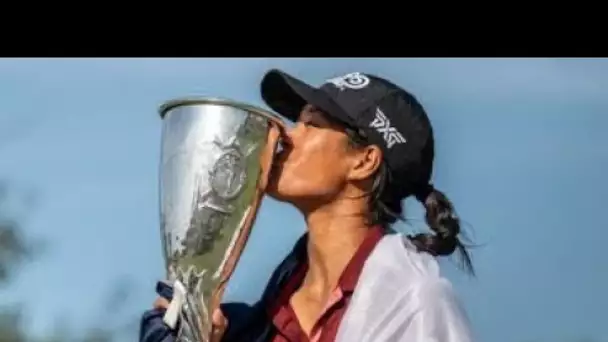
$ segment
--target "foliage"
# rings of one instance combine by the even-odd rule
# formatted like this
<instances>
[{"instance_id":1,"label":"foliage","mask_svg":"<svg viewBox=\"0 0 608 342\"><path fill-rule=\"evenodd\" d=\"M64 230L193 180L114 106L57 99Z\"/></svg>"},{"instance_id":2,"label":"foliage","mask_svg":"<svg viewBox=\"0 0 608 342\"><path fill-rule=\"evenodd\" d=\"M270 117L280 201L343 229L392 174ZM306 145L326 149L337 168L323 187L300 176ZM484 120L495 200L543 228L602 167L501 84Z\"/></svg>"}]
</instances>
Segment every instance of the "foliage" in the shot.
<instances>
[{"instance_id":1,"label":"foliage","mask_svg":"<svg viewBox=\"0 0 608 342\"><path fill-rule=\"evenodd\" d=\"M116 342L126 332L131 336L137 327L133 321L110 328L93 326L78 334L73 333L65 326L59 324L54 331L45 336L34 336L28 332L24 319L27 315L21 305L17 304L8 305L0 299L0 342ZM41 253L45 245L37 243L25 235L22 225L6 211L8 195L7 187L0 185L0 298L7 298L1 295L18 275L18 271L30 260L43 257L45 253ZM124 303L129 295L129 283L119 282L106 299L117 307Z\"/></svg>"}]
</instances>

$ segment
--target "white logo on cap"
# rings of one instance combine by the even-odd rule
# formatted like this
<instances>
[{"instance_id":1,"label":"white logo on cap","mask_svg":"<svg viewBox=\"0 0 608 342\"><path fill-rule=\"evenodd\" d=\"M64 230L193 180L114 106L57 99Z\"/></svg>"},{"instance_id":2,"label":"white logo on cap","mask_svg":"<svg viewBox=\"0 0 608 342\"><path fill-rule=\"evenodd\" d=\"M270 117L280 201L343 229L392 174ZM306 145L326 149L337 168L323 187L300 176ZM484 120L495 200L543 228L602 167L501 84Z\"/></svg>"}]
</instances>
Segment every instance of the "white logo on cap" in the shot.
<instances>
[{"instance_id":1,"label":"white logo on cap","mask_svg":"<svg viewBox=\"0 0 608 342\"><path fill-rule=\"evenodd\" d=\"M378 133L382 134L388 148L392 148L396 144L404 143L407 141L398 130L390 125L390 121L382 111L379 107L377 107L374 120L370 123L370 127L375 128Z\"/></svg>"},{"instance_id":2,"label":"white logo on cap","mask_svg":"<svg viewBox=\"0 0 608 342\"><path fill-rule=\"evenodd\" d=\"M346 88L357 90L362 89L369 85L370 79L365 75L358 72L354 72L327 80L326 83L331 83L341 90L343 90Z\"/></svg>"}]
</instances>

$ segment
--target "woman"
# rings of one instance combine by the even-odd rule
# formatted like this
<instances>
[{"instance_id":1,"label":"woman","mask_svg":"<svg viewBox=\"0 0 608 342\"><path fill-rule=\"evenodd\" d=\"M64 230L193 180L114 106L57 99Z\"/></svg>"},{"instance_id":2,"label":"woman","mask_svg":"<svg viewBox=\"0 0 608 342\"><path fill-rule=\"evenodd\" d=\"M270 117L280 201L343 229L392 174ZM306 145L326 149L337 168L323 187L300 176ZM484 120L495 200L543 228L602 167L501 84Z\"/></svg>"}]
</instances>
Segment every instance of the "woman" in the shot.
<instances>
[{"instance_id":1,"label":"woman","mask_svg":"<svg viewBox=\"0 0 608 342\"><path fill-rule=\"evenodd\" d=\"M450 283L440 276L435 256L444 256L460 251L468 268L472 271L470 260L458 237L461 226L450 201L430 184L434 155L433 131L425 111L412 95L385 79L361 73L354 73L331 79L318 89L277 70L272 70L265 75L261 85L262 97L270 108L297 124L283 136L283 151L277 156L266 193L276 199L294 205L305 217L307 232L273 274L261 299L253 306L235 303L224 304L214 316L218 341L316 341L353 341L472 342L466 316L456 300ZM392 232L390 227L402 214L402 200L413 195L426 207L426 220L433 233L405 236ZM155 309L143 318L141 341L172 341L173 333L158 322L170 296L161 294Z\"/></svg>"}]
</instances>

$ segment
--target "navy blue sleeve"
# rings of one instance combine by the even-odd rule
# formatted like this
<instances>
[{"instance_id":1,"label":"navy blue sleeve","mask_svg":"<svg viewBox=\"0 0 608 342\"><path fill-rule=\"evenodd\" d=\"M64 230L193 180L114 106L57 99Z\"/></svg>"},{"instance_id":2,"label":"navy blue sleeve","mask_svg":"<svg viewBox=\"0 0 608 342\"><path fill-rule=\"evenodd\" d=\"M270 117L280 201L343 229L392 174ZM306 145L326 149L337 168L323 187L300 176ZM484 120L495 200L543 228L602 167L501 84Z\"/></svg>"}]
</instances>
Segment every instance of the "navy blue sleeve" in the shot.
<instances>
[{"instance_id":1,"label":"navy blue sleeve","mask_svg":"<svg viewBox=\"0 0 608 342\"><path fill-rule=\"evenodd\" d=\"M140 324L139 342L174 342L176 339L176 331L169 328L163 321L163 317L165 313L166 309L153 309L145 312L142 317ZM173 295L173 290L171 286L162 282L158 282L156 286L156 291L158 295L170 301Z\"/></svg>"},{"instance_id":2,"label":"navy blue sleeve","mask_svg":"<svg viewBox=\"0 0 608 342\"><path fill-rule=\"evenodd\" d=\"M243 303L225 303L221 305L222 312L228 321L228 326L222 338L222 342L244 342L265 341L259 337L266 335L265 331L270 328L266 313L261 302L259 302L254 305L250 305Z\"/></svg>"},{"instance_id":3,"label":"navy blue sleeve","mask_svg":"<svg viewBox=\"0 0 608 342\"><path fill-rule=\"evenodd\" d=\"M162 320L165 310L150 310L145 312L141 321L139 342L174 342L176 338L176 331L171 330Z\"/></svg>"}]
</instances>

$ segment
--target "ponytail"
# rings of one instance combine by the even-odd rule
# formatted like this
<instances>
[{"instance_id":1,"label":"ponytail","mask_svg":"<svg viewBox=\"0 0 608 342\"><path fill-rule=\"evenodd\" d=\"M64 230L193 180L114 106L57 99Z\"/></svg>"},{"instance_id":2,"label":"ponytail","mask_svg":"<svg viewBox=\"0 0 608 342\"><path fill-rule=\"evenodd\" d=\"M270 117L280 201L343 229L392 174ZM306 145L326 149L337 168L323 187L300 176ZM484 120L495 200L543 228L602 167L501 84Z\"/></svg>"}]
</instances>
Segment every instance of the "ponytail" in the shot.
<instances>
[{"instance_id":1,"label":"ponytail","mask_svg":"<svg viewBox=\"0 0 608 342\"><path fill-rule=\"evenodd\" d=\"M425 221L434 233L428 234L419 234L409 237L413 244L420 250L435 256L451 256L456 250L460 255L463 267L469 274L474 274L472 262L466 248L459 239L460 230L460 220L456 214L453 206L445 194L436 189L426 181L423 186L416 186L407 179L395 180L385 163L381 163L380 167L374 178L371 190L369 194L369 208L368 225L382 225L386 229L398 220L407 221L403 216L402 200L413 194L422 203L426 210ZM351 129L347 128L346 132L349 139L349 146L355 148L367 145L364 138ZM427 156L428 160L423 164L428 166L422 169L429 169L432 164L432 152ZM403 182L398 186L394 186L397 182Z\"/></svg>"},{"instance_id":2,"label":"ponytail","mask_svg":"<svg viewBox=\"0 0 608 342\"><path fill-rule=\"evenodd\" d=\"M425 219L433 233L429 234L419 234L409 237L418 249L429 253L435 256L448 256L458 251L461 257L464 268L472 274L474 273L471 259L465 247L458 237L461 231L460 220L456 214L453 206L446 195L429 184L424 187L416 193L416 198L422 203L426 210Z\"/></svg>"}]
</instances>

